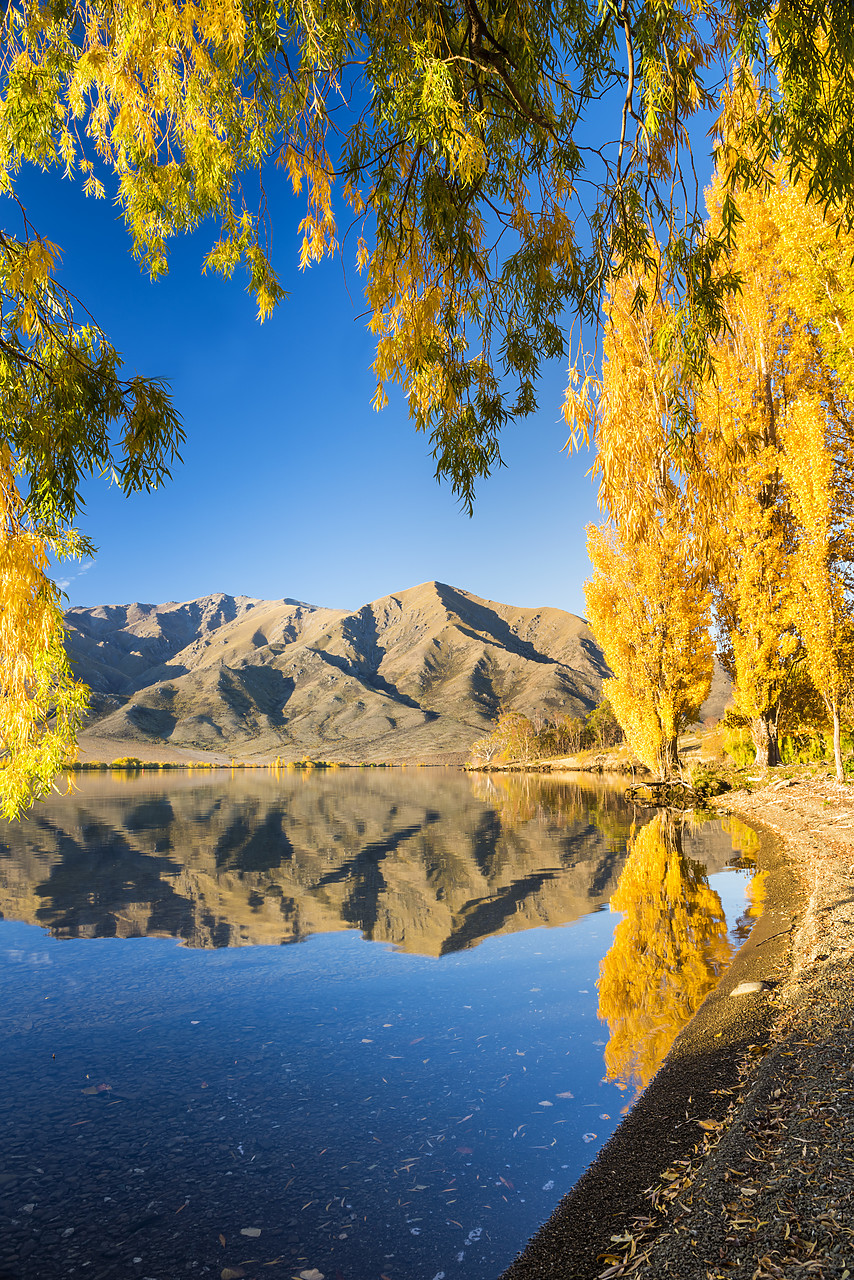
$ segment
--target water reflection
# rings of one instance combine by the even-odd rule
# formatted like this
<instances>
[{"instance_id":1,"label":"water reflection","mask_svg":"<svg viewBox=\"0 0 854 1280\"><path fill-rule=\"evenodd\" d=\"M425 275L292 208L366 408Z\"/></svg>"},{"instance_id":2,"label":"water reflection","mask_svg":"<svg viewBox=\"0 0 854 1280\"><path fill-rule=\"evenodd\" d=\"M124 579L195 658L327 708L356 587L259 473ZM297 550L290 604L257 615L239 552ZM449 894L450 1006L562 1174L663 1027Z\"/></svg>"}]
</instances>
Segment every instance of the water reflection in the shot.
<instances>
[{"instance_id":1,"label":"water reflection","mask_svg":"<svg viewBox=\"0 0 854 1280\"><path fill-rule=\"evenodd\" d=\"M466 776L444 771L348 775L344 773L203 779L191 775L160 780L136 776L83 777L71 795L53 797L20 826L0 827L0 910L6 917L42 924L58 937L173 935L194 948L298 942L314 933L351 928L407 951L436 956L467 948L492 935L569 922L605 903L613 891L632 818L619 791L600 782Z\"/></svg>"},{"instance_id":2,"label":"water reflection","mask_svg":"<svg viewBox=\"0 0 854 1280\"><path fill-rule=\"evenodd\" d=\"M650 1081L679 1033L717 982L733 953L720 896L710 887L706 867L684 855L682 824L669 813L657 815L631 838L628 857L611 900L612 908L625 914L615 929L613 944L601 962L599 985L599 1016L608 1022L610 1037L605 1053L607 1078L624 1087L634 1084L638 1092Z\"/></svg>"},{"instance_id":3,"label":"water reflection","mask_svg":"<svg viewBox=\"0 0 854 1280\"><path fill-rule=\"evenodd\" d=\"M448 770L249 775L85 776L74 794L53 797L20 826L0 828L0 935L0 1039L6 1108L0 1108L0 1272L28 1280L64 1280L77 1274L170 1276L190 1269L287 1277L314 1270L339 1280L496 1277L570 1187L616 1126L624 1095L602 1075L606 1030L597 1016L596 973L617 924L618 942L605 964L599 996L614 1034L605 1065L623 1085L638 1064L649 1074L653 1050L631 1047L651 1028L658 1053L724 956L720 902L704 877L730 862L733 844L719 822L681 832L669 820L631 811L617 787L595 779L468 776ZM744 907L737 876L716 879L731 919ZM621 922L603 909L611 898L626 914Z\"/></svg>"}]
</instances>

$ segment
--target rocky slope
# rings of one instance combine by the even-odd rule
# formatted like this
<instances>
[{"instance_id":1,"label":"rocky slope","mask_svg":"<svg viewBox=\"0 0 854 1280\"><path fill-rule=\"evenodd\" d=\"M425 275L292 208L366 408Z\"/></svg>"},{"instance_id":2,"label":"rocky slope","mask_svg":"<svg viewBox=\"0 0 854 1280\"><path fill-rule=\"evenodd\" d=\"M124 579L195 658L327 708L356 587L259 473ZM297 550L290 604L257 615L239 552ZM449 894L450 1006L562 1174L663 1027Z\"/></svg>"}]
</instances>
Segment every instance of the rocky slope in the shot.
<instances>
[{"instance_id":1,"label":"rocky slope","mask_svg":"<svg viewBox=\"0 0 854 1280\"><path fill-rule=\"evenodd\" d=\"M123 754L166 760L196 757L297 760L307 755L341 761L454 761L464 758L472 742L486 731L500 706L525 712L582 714L596 704L607 667L585 621L556 608L522 609L488 601L435 581L375 600L354 612L326 609L293 600L266 601L220 594L181 604L109 606L70 609L66 615L69 653L76 673L94 689L93 713L81 740L81 758L110 759Z\"/></svg>"}]
</instances>

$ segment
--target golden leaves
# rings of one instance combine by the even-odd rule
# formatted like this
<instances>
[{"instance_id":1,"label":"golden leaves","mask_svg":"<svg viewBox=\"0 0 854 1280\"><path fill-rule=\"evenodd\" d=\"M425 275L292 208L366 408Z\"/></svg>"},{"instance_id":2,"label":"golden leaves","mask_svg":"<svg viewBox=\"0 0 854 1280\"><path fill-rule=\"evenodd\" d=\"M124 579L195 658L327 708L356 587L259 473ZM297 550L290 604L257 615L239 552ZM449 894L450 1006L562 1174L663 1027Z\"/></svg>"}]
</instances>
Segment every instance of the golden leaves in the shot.
<instances>
[{"instance_id":1,"label":"golden leaves","mask_svg":"<svg viewBox=\"0 0 854 1280\"><path fill-rule=\"evenodd\" d=\"M603 687L634 751L652 769L666 775L675 767L675 737L696 715L711 683L713 650L710 635L710 600L700 569L691 562L690 533L675 512L663 519L651 511L643 533L621 537L613 527L588 527L588 551L595 574L585 585L588 617L614 676Z\"/></svg>"},{"instance_id":2,"label":"golden leaves","mask_svg":"<svg viewBox=\"0 0 854 1280\"><path fill-rule=\"evenodd\" d=\"M620 536L607 553L601 538L592 537L590 551L597 573L589 589L588 608L616 677L608 696L642 759L651 764L670 722L663 665L641 660L638 600L654 611L665 589L630 559L649 557L665 579L701 563L713 595L723 658L735 676L735 704L771 752L782 705L804 698L803 681L792 674L806 647L814 683L838 703L851 633L837 558L842 552L841 527L852 500L852 414L829 350L854 349L854 330L841 282L853 283L850 239L803 194L779 180L766 191L749 189L739 196L740 221L728 255L715 269L736 274L742 286L725 301L728 328L712 342L709 374L687 378L670 339L677 326L653 280L622 278L610 288L601 380L570 378L566 411L577 444L595 423L600 499ZM710 233L721 232L728 195L718 177L708 194ZM683 514L691 533L682 546L669 546L661 534L676 511ZM657 684L659 693L644 692L643 680ZM831 345L821 335L835 332Z\"/></svg>"},{"instance_id":3,"label":"golden leaves","mask_svg":"<svg viewBox=\"0 0 854 1280\"><path fill-rule=\"evenodd\" d=\"M827 405L813 398L802 397L790 405L783 425L783 446L780 465L798 528L798 542L793 554L794 567L792 592L798 630L803 640L812 679L833 715L838 718L840 702L849 684L854 662L854 619L834 553L837 473L832 445L831 423Z\"/></svg>"},{"instance_id":4,"label":"golden leaves","mask_svg":"<svg viewBox=\"0 0 854 1280\"><path fill-rule=\"evenodd\" d=\"M72 677L64 649L64 628L58 590L47 575L48 559L46 540L24 518L23 505L15 482L9 449L0 444L0 812L7 819L15 818L36 798L49 789L57 771L73 753L76 730L86 708L87 690Z\"/></svg>"}]
</instances>

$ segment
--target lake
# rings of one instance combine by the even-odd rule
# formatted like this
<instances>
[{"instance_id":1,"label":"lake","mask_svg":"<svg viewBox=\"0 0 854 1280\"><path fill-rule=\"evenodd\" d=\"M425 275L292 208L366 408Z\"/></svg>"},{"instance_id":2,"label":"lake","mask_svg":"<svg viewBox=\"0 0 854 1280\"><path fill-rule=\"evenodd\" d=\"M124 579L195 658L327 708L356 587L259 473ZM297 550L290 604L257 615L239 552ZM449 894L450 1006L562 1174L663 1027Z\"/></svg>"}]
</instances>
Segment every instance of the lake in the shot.
<instances>
[{"instance_id":1,"label":"lake","mask_svg":"<svg viewBox=\"0 0 854 1280\"><path fill-rule=\"evenodd\" d=\"M495 1280L589 1164L726 965L762 901L749 832L629 807L620 784L606 781L413 769L78 774L70 795L53 795L22 824L0 826L0 950L3 1096L0 1111L0 1279L214 1276L362 1280Z\"/></svg>"}]
</instances>

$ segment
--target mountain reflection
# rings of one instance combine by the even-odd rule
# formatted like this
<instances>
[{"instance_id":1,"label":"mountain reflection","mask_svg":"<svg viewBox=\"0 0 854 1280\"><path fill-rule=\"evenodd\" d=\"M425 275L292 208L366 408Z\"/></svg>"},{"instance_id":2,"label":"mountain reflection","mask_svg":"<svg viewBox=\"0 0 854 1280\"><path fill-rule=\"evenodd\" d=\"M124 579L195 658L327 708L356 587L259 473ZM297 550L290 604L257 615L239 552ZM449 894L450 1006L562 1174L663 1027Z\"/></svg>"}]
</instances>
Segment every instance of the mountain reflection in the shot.
<instances>
[{"instance_id":1,"label":"mountain reflection","mask_svg":"<svg viewBox=\"0 0 854 1280\"><path fill-rule=\"evenodd\" d=\"M626 1087L633 1083L639 1091L649 1082L679 1033L717 983L733 952L719 895L709 886L706 867L687 858L683 851L681 826L671 814L658 814L631 838L628 857L611 900L612 908L625 914L616 929L612 945L600 964L599 1016L608 1022L610 1037L605 1053L607 1078Z\"/></svg>"},{"instance_id":2,"label":"mountain reflection","mask_svg":"<svg viewBox=\"0 0 854 1280\"><path fill-rule=\"evenodd\" d=\"M490 935L570 922L606 903L614 892L634 817L618 787L597 780L461 774L447 769L219 775L81 775L73 792L38 805L26 823L0 827L0 912L6 917L41 924L58 937L174 936L193 948L295 943L315 933L357 928L367 937L416 953L437 956L471 947ZM730 841L721 835L703 853L721 867L730 855Z\"/></svg>"}]
</instances>

